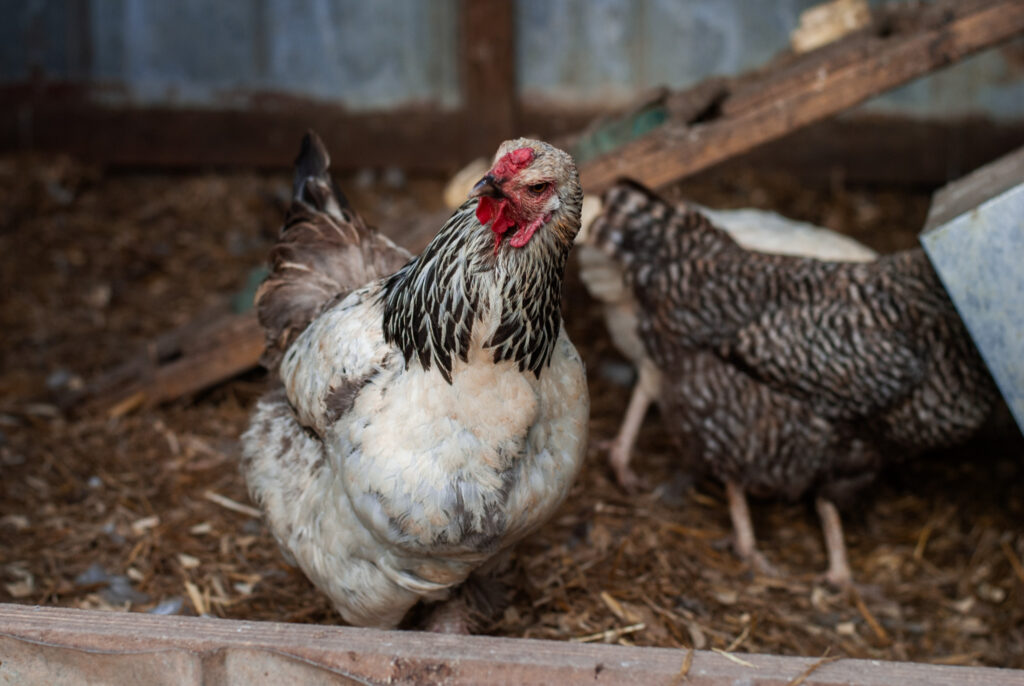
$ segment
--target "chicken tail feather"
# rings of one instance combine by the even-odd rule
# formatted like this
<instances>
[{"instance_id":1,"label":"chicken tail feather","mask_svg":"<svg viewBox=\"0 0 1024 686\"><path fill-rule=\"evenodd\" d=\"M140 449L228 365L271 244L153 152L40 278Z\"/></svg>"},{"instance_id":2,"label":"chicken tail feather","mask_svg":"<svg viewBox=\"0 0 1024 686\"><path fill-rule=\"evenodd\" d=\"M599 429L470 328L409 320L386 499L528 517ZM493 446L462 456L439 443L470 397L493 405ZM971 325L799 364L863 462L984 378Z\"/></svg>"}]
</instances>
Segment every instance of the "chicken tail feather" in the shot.
<instances>
[{"instance_id":1,"label":"chicken tail feather","mask_svg":"<svg viewBox=\"0 0 1024 686\"><path fill-rule=\"evenodd\" d=\"M295 162L295 171L293 185L293 202L304 204L324 212L341 221L345 221L341 208L350 209L348 199L329 175L330 156L319 136L314 131L308 131L302 140L299 154Z\"/></svg>"},{"instance_id":2,"label":"chicken tail feather","mask_svg":"<svg viewBox=\"0 0 1024 686\"><path fill-rule=\"evenodd\" d=\"M259 319L265 331L266 346L262 361L269 370L275 371L286 350L298 336L323 310L363 285L394 272L409 260L409 253L367 225L353 209L329 174L330 157L324 144L311 130L303 139L295 165L292 202L279 238L270 255L270 273L256 293L255 302Z\"/></svg>"}]
</instances>

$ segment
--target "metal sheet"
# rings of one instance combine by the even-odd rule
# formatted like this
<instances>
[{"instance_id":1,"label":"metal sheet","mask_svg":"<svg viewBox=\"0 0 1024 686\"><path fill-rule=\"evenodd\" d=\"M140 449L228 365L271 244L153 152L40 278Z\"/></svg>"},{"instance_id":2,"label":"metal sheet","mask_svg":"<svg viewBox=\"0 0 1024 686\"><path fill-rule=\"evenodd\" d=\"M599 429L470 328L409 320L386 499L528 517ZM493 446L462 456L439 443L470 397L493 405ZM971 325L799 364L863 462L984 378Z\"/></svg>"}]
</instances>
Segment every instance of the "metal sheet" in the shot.
<instances>
[{"instance_id":1,"label":"metal sheet","mask_svg":"<svg viewBox=\"0 0 1024 686\"><path fill-rule=\"evenodd\" d=\"M920 240L991 372L1019 426L1024 431L1024 153L1022 149L948 186L936 194L929 220Z\"/></svg>"},{"instance_id":2,"label":"metal sheet","mask_svg":"<svg viewBox=\"0 0 1024 686\"><path fill-rule=\"evenodd\" d=\"M417 103L454 107L459 105L459 0L221 0L62 2L55 0L0 0L0 83L18 83L37 76L83 84L111 86L106 100L112 104L246 106L251 93L283 93L341 103L355 110L384 109ZM821 0L686 0L517 0L515 5L518 85L521 97L576 107L624 103L655 86L687 87L709 76L736 74L761 64L786 47L801 12ZM944 117L981 113L1014 121L1024 115L1024 87L1018 58L1024 41L1018 40L999 50L988 51L870 102L868 109Z\"/></svg>"}]
</instances>

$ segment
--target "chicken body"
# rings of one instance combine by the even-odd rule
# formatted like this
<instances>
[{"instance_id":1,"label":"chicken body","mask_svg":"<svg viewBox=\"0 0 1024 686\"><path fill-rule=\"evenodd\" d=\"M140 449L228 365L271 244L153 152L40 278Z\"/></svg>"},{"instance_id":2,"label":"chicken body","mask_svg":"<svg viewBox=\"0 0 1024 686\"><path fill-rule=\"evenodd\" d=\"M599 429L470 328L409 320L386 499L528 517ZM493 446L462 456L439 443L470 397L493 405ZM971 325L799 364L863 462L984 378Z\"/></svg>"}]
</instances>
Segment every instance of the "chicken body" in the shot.
<instances>
[{"instance_id":1,"label":"chicken body","mask_svg":"<svg viewBox=\"0 0 1024 686\"><path fill-rule=\"evenodd\" d=\"M502 146L494 168L474 193L488 199L491 222L480 222L482 200L474 197L457 211L423 253L391 276L384 274L347 294L331 285L324 287L321 308L306 327L287 319L288 305L316 299L296 264L294 251L282 251L258 299L272 348L283 340L280 375L284 387L260 401L244 439L245 472L252 499L260 504L282 549L333 602L346 621L363 626L394 627L418 600L441 600L472 573L541 525L564 499L582 463L589 406L583 364L560 324L560 288L566 257L579 223L579 188L570 157L545 144L521 139ZM285 227L282 243L318 224L326 235L338 235L338 224L350 235L336 249L359 253L362 267L374 261L366 237L373 236L340 202L333 213L325 202L316 207L299 190L297 220ZM537 219L516 198L521 186L538 188L547 183ZM325 161L311 183L330 189ZM502 165L509 154L522 150L519 163ZM318 246L331 251L330 239Z\"/></svg>"},{"instance_id":2,"label":"chicken body","mask_svg":"<svg viewBox=\"0 0 1024 686\"><path fill-rule=\"evenodd\" d=\"M596 245L589 230L591 223L600 213L600 201L590 195L584 199L584 225L577 239L580 275L591 295L603 303L606 326L617 349L628 358L637 370L637 378L626 413L617 436L609 445L609 461L618 482L629 491L637 488L643 481L630 466L633 447L648 408L660 395L660 371L640 337L637 303L631 289L627 287L622 266L614 254ZM789 255L844 262L865 262L878 258L876 252L852 239L824 228L786 218L774 212L754 209L716 210L688 203L691 208L708 218L714 225L722 229L740 246L750 251L781 255Z\"/></svg>"},{"instance_id":3,"label":"chicken body","mask_svg":"<svg viewBox=\"0 0 1024 686\"><path fill-rule=\"evenodd\" d=\"M816 493L830 555L829 581L843 585L851 580L834 502L845 502L872 481L885 461L966 439L984 420L994 400L994 386L964 328L922 250L913 250L862 263L835 262L746 251L699 213L683 205L671 206L643 189L623 184L607 193L604 213L590 228L592 243L619 266L636 320L636 335L655 370L655 391L685 463L726 482L739 553L758 562L744 493L795 498L807 492Z\"/></svg>"}]
</instances>

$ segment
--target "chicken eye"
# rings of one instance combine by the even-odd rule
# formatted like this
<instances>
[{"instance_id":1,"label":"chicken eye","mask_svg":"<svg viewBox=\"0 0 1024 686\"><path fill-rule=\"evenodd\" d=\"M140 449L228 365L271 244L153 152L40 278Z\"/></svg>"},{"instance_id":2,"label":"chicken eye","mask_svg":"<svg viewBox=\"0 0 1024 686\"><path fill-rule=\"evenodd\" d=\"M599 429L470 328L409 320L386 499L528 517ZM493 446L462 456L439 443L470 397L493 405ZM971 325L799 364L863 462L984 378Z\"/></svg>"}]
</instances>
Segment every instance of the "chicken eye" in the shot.
<instances>
[{"instance_id":1,"label":"chicken eye","mask_svg":"<svg viewBox=\"0 0 1024 686\"><path fill-rule=\"evenodd\" d=\"M549 186L549 182L541 182L539 183L533 184L528 187L529 192L534 195L539 195L546 191Z\"/></svg>"}]
</instances>

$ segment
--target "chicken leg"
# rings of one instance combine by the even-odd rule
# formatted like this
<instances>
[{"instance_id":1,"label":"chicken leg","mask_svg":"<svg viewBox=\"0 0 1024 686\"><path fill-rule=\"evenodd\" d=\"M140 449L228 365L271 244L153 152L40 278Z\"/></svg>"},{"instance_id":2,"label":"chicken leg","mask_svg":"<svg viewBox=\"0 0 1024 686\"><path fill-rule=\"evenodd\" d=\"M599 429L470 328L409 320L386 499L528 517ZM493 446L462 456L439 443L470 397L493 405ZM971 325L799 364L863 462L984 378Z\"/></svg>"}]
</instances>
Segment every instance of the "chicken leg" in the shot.
<instances>
[{"instance_id":1,"label":"chicken leg","mask_svg":"<svg viewBox=\"0 0 1024 686\"><path fill-rule=\"evenodd\" d=\"M509 576L514 570L510 551L503 551L490 560L472 574L459 586L455 589L447 600L437 603L432 607L423 628L431 632L469 635L477 632L497 620L509 603L511 595Z\"/></svg>"},{"instance_id":2,"label":"chicken leg","mask_svg":"<svg viewBox=\"0 0 1024 686\"><path fill-rule=\"evenodd\" d=\"M725 483L729 509L734 531L736 552L738 556L749 564L757 572L764 575L773 576L777 575L777 570L766 560L761 552L757 550L753 526L745 494L742 488L733 482L729 481Z\"/></svg>"},{"instance_id":3,"label":"chicken leg","mask_svg":"<svg viewBox=\"0 0 1024 686\"><path fill-rule=\"evenodd\" d=\"M660 375L652 365L642 363L638 369L638 378L633 390L625 415L617 435L611 442L609 448L609 463L620 486L631 492L643 487L643 479L629 467L634 446L642 423L650 404L656 399L660 382Z\"/></svg>"},{"instance_id":4,"label":"chicken leg","mask_svg":"<svg viewBox=\"0 0 1024 686\"><path fill-rule=\"evenodd\" d=\"M446 601L437 604L431 611L424 627L427 632L468 635L473 633L474 623L472 613L465 599L461 595L457 595Z\"/></svg>"},{"instance_id":5,"label":"chicken leg","mask_svg":"<svg viewBox=\"0 0 1024 686\"><path fill-rule=\"evenodd\" d=\"M819 496L816 500L816 508L821 522L829 560L829 567L824 577L828 583L838 588L846 588L850 586L852 581L852 574L848 563L841 520L840 516L836 507L832 502Z\"/></svg>"}]
</instances>

